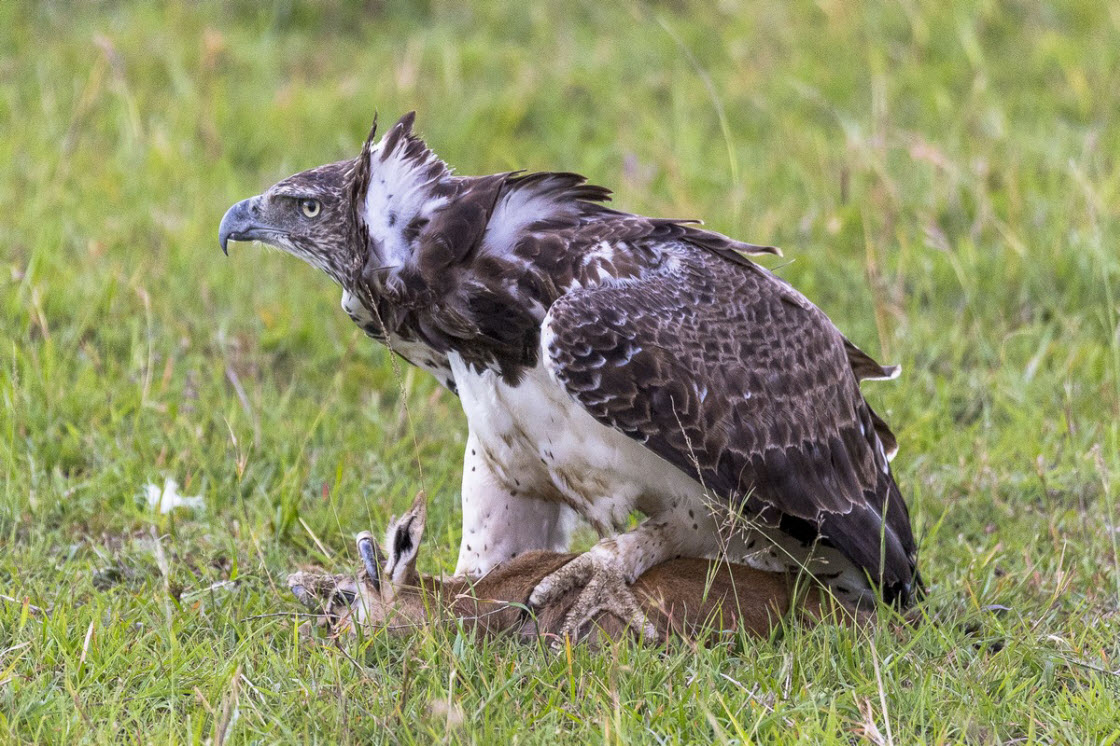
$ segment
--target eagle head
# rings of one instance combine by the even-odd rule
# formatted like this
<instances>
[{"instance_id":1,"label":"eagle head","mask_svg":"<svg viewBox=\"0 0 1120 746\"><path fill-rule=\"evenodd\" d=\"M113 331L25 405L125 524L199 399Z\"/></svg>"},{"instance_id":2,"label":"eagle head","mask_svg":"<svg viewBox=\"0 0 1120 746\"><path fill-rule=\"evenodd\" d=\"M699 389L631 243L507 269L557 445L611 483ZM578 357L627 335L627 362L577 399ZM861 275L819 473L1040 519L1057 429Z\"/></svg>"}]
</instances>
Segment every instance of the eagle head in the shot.
<instances>
[{"instance_id":1,"label":"eagle head","mask_svg":"<svg viewBox=\"0 0 1120 746\"><path fill-rule=\"evenodd\" d=\"M291 176L277 183L261 194L238 202L227 211L220 224L219 241L223 252L227 252L228 241L259 241L294 255L319 268L340 282L344 275L350 250L352 212L347 188L351 180L356 162L349 160L320 166Z\"/></svg>"},{"instance_id":2,"label":"eagle head","mask_svg":"<svg viewBox=\"0 0 1120 746\"><path fill-rule=\"evenodd\" d=\"M219 227L219 244L226 253L228 241L259 241L300 258L324 271L343 287L350 286L360 270L400 267L409 257L411 238L427 220L425 214L443 200L433 200L432 189L451 175L445 164L410 132L415 114L409 113L393 126L381 141L375 144L376 118L360 154L356 158L320 166L283 179L263 193L237 203L226 212Z\"/></svg>"}]
</instances>

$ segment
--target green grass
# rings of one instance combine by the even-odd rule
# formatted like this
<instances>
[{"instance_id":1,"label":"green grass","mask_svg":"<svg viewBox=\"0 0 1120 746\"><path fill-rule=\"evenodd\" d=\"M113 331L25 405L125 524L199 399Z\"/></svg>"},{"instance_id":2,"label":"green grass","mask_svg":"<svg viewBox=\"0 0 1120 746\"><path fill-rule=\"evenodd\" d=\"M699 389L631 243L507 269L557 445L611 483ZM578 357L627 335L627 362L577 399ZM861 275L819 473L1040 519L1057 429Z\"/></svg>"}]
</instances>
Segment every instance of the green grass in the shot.
<instances>
[{"instance_id":1,"label":"green grass","mask_svg":"<svg viewBox=\"0 0 1120 746\"><path fill-rule=\"evenodd\" d=\"M1120 12L1115 4L954 1L589 4L493 2L472 10L437 0L427 4L206 5L160 10L151 5L0 2L0 465L0 594L0 666L0 738L6 741L85 742L430 742L850 742L879 733L883 742L1115 742L1120 735L1120 327ZM574 651L571 657L437 631L402 640L368 639L350 651L298 642L294 610L282 578L299 563L349 568L355 531L380 527L423 486L433 498L423 569L450 569L458 543L458 476L465 426L455 400L418 372L402 373L344 317L330 281L292 258L239 245L222 258L215 235L224 208L294 171L355 154L375 109L388 121L413 108L430 144L463 174L519 168L577 170L616 190L620 207L657 216L698 217L734 237L784 246L787 260L771 261L860 344L905 368L900 382L869 385L868 395L900 435L896 474L912 507L934 623L915 629L821 629L712 649ZM205 512L155 516L139 498L144 484L168 477L206 498ZM980 612L987 603L1012 607L1001 620Z\"/></svg>"}]
</instances>

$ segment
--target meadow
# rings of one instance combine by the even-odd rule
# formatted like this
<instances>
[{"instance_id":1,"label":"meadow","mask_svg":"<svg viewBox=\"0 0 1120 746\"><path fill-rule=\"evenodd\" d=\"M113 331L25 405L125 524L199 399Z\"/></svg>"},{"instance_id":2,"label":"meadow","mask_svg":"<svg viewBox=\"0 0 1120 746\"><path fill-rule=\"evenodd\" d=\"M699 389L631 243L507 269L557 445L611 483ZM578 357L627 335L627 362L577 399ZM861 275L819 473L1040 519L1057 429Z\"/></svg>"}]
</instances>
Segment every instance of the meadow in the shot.
<instances>
[{"instance_id":1,"label":"meadow","mask_svg":"<svg viewBox=\"0 0 1120 746\"><path fill-rule=\"evenodd\" d=\"M455 2L195 3L36 3L0 2L0 641L0 741L60 743L972 743L1117 743L1120 734L1120 5L1093 1L962 0L598 3ZM729 236L782 247L786 257L763 260L822 307L853 341L904 371L899 381L865 384L866 395L899 435L895 474L910 504L929 592L922 626L824 627L705 648L574 650L564 654L432 628L405 638L366 637L343 649L301 637L284 576L301 564L349 570L357 530L379 530L423 488L432 500L421 570L451 570L459 542L459 483L466 424L454 397L368 340L338 307L339 292L326 277L288 256L239 243L223 258L216 231L225 208L295 171L356 155L375 111L387 122L415 108L419 133L462 174L529 168L577 171L614 190L620 208L650 215L699 218ZM144 486L172 479L203 505L162 514L148 506Z\"/></svg>"}]
</instances>

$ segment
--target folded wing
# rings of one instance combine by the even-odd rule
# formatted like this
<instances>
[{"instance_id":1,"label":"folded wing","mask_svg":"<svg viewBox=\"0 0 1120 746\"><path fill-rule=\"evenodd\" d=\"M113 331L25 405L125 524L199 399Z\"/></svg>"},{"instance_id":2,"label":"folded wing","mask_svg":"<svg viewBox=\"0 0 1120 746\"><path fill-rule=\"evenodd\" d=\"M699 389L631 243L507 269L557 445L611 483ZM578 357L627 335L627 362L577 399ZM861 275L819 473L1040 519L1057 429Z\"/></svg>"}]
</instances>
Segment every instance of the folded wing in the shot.
<instances>
[{"instance_id":1,"label":"folded wing","mask_svg":"<svg viewBox=\"0 0 1120 746\"><path fill-rule=\"evenodd\" d=\"M882 367L848 341L821 311L784 282L740 256L727 256L686 240L675 245L658 268L642 276L570 293L552 305L544 327L546 362L554 376L595 419L637 440L749 516L805 542L821 541L838 549L880 586L885 600L907 603L915 586L916 549L908 513L887 461L895 448L894 436L861 396L859 379L893 377L895 369Z\"/></svg>"}]
</instances>

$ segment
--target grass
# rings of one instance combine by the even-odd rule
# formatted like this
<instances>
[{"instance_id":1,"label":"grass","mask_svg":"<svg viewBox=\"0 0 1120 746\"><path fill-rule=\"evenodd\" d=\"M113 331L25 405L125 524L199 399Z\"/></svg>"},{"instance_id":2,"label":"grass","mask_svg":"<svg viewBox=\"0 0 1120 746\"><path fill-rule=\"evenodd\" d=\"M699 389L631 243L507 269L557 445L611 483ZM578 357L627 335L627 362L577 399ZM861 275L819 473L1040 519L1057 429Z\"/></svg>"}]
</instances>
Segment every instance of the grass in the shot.
<instances>
[{"instance_id":1,"label":"grass","mask_svg":"<svg viewBox=\"0 0 1120 746\"><path fill-rule=\"evenodd\" d=\"M0 738L6 741L85 742L805 742L1115 743L1120 735L1120 505L1120 222L1120 13L1114 4L944 1L613 4L492 2L473 7L436 0L426 4L208 5L0 3L0 398L0 594L0 668ZM713 229L787 250L780 272L817 301L854 340L905 369L900 382L869 385L868 395L899 432L897 476L912 507L935 625L855 631L828 627L710 649L572 651L568 657L438 630L399 640L367 639L346 657L333 647L299 642L282 578L299 563L349 568L355 531L380 527L423 486L433 497L423 569L450 569L458 542L458 481L465 426L455 400L414 370L397 379L390 361L338 309L338 289L295 259L240 246L223 259L215 239L224 208L294 171L355 154L375 109L387 121L412 108L428 141L464 174L522 168L578 170L615 189L617 204L644 214L705 218ZM144 484L169 477L205 499L206 510L158 516L140 499ZM1012 608L1002 619L981 612L988 603Z\"/></svg>"}]
</instances>

